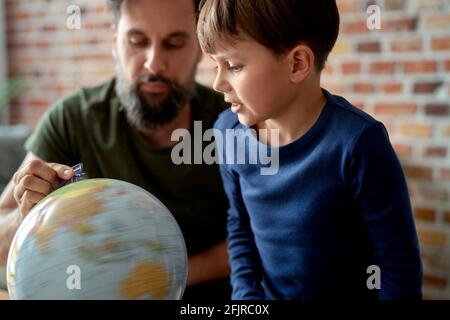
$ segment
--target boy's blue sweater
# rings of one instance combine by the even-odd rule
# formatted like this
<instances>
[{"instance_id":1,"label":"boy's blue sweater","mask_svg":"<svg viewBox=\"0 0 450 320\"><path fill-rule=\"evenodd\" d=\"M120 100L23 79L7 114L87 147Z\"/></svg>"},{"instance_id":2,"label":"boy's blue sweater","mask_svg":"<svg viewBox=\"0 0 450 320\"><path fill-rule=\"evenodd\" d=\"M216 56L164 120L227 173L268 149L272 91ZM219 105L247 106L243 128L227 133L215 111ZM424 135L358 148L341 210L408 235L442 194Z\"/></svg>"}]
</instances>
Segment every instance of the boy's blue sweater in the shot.
<instances>
[{"instance_id":1,"label":"boy's blue sweater","mask_svg":"<svg viewBox=\"0 0 450 320\"><path fill-rule=\"evenodd\" d=\"M323 90L327 100L318 120L307 133L295 141L279 148L279 171L274 175L261 175L261 164L224 164L220 166L225 189L230 203L228 219L228 244L232 273L233 299L314 299L318 298L357 299L373 298L388 299L422 298L422 268L417 237L407 187L400 163L389 141L388 135L383 125L341 97L335 96ZM225 138L227 129L249 129L239 123L236 115L228 110L221 114L215 125ZM376 285L376 274L368 267L374 264L380 268L381 288L369 290L367 284ZM225 147L220 152L227 152Z\"/></svg>"}]
</instances>

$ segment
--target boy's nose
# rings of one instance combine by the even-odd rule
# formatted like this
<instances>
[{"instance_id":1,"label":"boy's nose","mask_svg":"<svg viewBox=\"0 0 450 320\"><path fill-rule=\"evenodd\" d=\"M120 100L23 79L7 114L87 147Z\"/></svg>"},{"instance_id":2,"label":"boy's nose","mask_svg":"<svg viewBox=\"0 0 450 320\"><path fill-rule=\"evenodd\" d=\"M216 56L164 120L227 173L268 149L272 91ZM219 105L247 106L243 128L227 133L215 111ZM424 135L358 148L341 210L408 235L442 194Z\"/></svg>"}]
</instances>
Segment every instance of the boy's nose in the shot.
<instances>
[{"instance_id":1,"label":"boy's nose","mask_svg":"<svg viewBox=\"0 0 450 320\"><path fill-rule=\"evenodd\" d=\"M150 47L152 48L147 49L145 54L146 54L144 66L144 68L152 74L158 74L166 69L166 61L164 55L159 48L154 47Z\"/></svg>"},{"instance_id":2,"label":"boy's nose","mask_svg":"<svg viewBox=\"0 0 450 320\"><path fill-rule=\"evenodd\" d=\"M223 76L221 71L219 70L217 73L216 78L213 84L213 88L214 90L222 93L226 93L231 91L231 87L230 85Z\"/></svg>"}]
</instances>

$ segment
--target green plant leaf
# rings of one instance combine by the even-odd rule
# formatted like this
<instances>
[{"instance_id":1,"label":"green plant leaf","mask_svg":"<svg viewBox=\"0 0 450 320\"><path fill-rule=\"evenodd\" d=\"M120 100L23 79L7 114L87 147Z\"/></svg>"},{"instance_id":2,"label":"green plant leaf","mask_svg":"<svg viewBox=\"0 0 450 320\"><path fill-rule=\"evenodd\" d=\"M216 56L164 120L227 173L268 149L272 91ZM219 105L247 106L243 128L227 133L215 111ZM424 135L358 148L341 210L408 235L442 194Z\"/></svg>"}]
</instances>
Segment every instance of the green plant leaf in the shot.
<instances>
[{"instance_id":1,"label":"green plant leaf","mask_svg":"<svg viewBox=\"0 0 450 320\"><path fill-rule=\"evenodd\" d=\"M19 94L22 90L24 86L24 82L21 78L17 77L9 79L1 88L0 86L0 110L5 107L10 100Z\"/></svg>"}]
</instances>

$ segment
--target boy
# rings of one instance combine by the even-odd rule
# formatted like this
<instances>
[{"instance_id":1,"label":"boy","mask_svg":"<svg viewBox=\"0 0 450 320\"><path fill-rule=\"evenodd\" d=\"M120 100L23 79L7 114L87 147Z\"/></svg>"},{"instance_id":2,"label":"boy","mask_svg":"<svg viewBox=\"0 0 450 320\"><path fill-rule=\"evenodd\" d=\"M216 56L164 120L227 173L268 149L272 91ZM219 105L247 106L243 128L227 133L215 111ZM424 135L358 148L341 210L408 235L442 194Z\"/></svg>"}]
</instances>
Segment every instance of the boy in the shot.
<instances>
[{"instance_id":1,"label":"boy","mask_svg":"<svg viewBox=\"0 0 450 320\"><path fill-rule=\"evenodd\" d=\"M228 162L221 165L222 177L230 204L228 216L228 248L232 271L233 299L306 299L329 298L386 299L421 299L422 271L419 248L406 182L399 162L383 125L342 98L331 94L320 87L320 74L338 36L339 16L335 0L204 0L197 28L202 48L217 63L217 76L213 88L225 94L225 100L232 103L231 109L221 114L215 125L222 137L230 130L279 131L279 139L270 139L264 134L247 136L248 140L257 140L258 145L268 145L279 154L279 167L276 175L261 175L261 164L237 164ZM229 153L231 140L225 140L224 154ZM245 150L249 158L252 150Z\"/></svg>"}]
</instances>

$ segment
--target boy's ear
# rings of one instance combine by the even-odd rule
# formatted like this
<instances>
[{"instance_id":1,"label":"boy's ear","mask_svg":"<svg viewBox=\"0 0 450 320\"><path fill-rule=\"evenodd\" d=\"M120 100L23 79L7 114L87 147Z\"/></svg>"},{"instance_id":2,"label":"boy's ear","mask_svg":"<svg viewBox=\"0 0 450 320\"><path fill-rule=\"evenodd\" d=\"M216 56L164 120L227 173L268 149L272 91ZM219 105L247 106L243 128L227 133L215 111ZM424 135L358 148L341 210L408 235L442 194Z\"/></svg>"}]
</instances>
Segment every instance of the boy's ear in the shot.
<instances>
[{"instance_id":1,"label":"boy's ear","mask_svg":"<svg viewBox=\"0 0 450 320\"><path fill-rule=\"evenodd\" d=\"M293 83L297 83L302 82L306 78L313 72L315 63L315 59L314 54L310 47L303 44L299 44L291 50L289 54L289 58L291 66L290 78Z\"/></svg>"}]
</instances>

